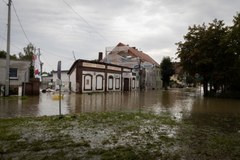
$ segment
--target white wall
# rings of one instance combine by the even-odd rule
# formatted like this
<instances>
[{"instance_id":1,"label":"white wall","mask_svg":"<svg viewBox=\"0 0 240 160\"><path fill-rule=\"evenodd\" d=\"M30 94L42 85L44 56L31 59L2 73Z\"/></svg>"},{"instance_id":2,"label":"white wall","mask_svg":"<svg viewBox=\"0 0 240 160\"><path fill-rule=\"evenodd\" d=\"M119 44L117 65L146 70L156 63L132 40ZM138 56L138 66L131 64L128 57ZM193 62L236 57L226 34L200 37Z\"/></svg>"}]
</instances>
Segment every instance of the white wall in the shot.
<instances>
[{"instance_id":1,"label":"white wall","mask_svg":"<svg viewBox=\"0 0 240 160\"><path fill-rule=\"evenodd\" d=\"M138 87L138 82L136 76L132 76L134 77L131 77L131 90L136 90Z\"/></svg>"},{"instance_id":2,"label":"white wall","mask_svg":"<svg viewBox=\"0 0 240 160\"><path fill-rule=\"evenodd\" d=\"M105 74L104 72L103 72L83 71L82 80L82 91L83 93L96 92L104 92L105 90L105 81L107 81L107 91L121 91L122 84L121 79L122 81L122 77L121 74L108 73L106 79Z\"/></svg>"},{"instance_id":3,"label":"white wall","mask_svg":"<svg viewBox=\"0 0 240 160\"><path fill-rule=\"evenodd\" d=\"M99 72L87 71L83 71L82 76L82 91L83 93L94 92L104 92L105 90L105 76L104 72Z\"/></svg>"},{"instance_id":4,"label":"white wall","mask_svg":"<svg viewBox=\"0 0 240 160\"><path fill-rule=\"evenodd\" d=\"M69 81L70 83L69 78L69 74L68 76L67 72L63 71L65 72L61 72L61 76L62 86L62 90L65 91L69 91ZM53 81L55 84L55 89L58 89L59 87L60 86L56 85L56 80L58 79L57 76L57 72L53 72Z\"/></svg>"},{"instance_id":5,"label":"white wall","mask_svg":"<svg viewBox=\"0 0 240 160\"><path fill-rule=\"evenodd\" d=\"M26 78L26 82L29 82L29 72L30 62L28 61L12 60L10 60L10 68L17 68L17 77L14 79L10 79L10 85L22 85L22 82L24 82ZM5 84L6 70L6 60L4 59L0 59L0 85L4 85Z\"/></svg>"},{"instance_id":6,"label":"white wall","mask_svg":"<svg viewBox=\"0 0 240 160\"><path fill-rule=\"evenodd\" d=\"M120 91L121 89L121 82L122 84L121 79L122 79L121 74L108 73L107 76L107 85L108 83L107 91ZM113 78L110 78L111 77Z\"/></svg>"},{"instance_id":7,"label":"white wall","mask_svg":"<svg viewBox=\"0 0 240 160\"><path fill-rule=\"evenodd\" d=\"M75 67L73 71L70 75L71 89L71 91L76 92L78 91L76 83L76 69Z\"/></svg>"}]
</instances>

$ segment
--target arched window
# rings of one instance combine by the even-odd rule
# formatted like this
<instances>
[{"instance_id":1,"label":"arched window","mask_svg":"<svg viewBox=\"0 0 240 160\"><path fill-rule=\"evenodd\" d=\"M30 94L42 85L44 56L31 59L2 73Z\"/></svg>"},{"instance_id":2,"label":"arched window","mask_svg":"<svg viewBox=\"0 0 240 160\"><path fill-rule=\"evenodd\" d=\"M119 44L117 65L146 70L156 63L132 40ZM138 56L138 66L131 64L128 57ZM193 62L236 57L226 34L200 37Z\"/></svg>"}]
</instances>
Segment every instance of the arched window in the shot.
<instances>
[{"instance_id":1,"label":"arched window","mask_svg":"<svg viewBox=\"0 0 240 160\"><path fill-rule=\"evenodd\" d=\"M115 81L115 89L118 90L120 89L120 78L116 78Z\"/></svg>"},{"instance_id":2,"label":"arched window","mask_svg":"<svg viewBox=\"0 0 240 160\"><path fill-rule=\"evenodd\" d=\"M108 79L108 90L113 90L113 76L109 76Z\"/></svg>"},{"instance_id":3,"label":"arched window","mask_svg":"<svg viewBox=\"0 0 240 160\"><path fill-rule=\"evenodd\" d=\"M92 75L88 74L87 74L85 75L84 76L84 90L87 91L92 90Z\"/></svg>"},{"instance_id":4,"label":"arched window","mask_svg":"<svg viewBox=\"0 0 240 160\"><path fill-rule=\"evenodd\" d=\"M97 75L96 78L96 90L103 90L103 76L101 75Z\"/></svg>"},{"instance_id":5,"label":"arched window","mask_svg":"<svg viewBox=\"0 0 240 160\"><path fill-rule=\"evenodd\" d=\"M136 81L135 78L132 78L132 89L135 89L136 85L135 86Z\"/></svg>"}]
</instances>

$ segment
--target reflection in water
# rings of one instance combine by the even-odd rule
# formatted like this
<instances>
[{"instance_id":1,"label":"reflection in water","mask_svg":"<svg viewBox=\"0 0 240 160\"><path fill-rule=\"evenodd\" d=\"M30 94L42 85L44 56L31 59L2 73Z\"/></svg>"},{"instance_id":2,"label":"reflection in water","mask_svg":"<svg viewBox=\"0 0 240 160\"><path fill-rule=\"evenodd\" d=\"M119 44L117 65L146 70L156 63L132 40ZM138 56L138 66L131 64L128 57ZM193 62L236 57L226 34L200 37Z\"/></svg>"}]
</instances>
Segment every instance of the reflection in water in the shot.
<instances>
[{"instance_id":1,"label":"reflection in water","mask_svg":"<svg viewBox=\"0 0 240 160\"><path fill-rule=\"evenodd\" d=\"M138 92L126 93L116 92L112 92L114 93L106 93L86 94L71 94L68 98L70 109L70 113L93 112L116 111L126 111L135 110L139 105L139 94Z\"/></svg>"},{"instance_id":2,"label":"reflection in water","mask_svg":"<svg viewBox=\"0 0 240 160\"><path fill-rule=\"evenodd\" d=\"M172 89L167 91L161 90L138 92L139 91L125 93L121 92L104 93L82 94L65 94L62 103L62 114L70 114L86 112L96 112L119 111L124 111L128 112L133 111L148 111L156 113L167 112L173 115L177 118L181 118L182 114L203 113L240 113L240 101L238 100L223 99L203 98L201 95L200 91L193 89ZM39 97L30 97L24 100L16 98L0 98L0 117L32 116L55 115L59 115L59 104L58 100L52 100L52 93L41 93Z\"/></svg>"}]
</instances>

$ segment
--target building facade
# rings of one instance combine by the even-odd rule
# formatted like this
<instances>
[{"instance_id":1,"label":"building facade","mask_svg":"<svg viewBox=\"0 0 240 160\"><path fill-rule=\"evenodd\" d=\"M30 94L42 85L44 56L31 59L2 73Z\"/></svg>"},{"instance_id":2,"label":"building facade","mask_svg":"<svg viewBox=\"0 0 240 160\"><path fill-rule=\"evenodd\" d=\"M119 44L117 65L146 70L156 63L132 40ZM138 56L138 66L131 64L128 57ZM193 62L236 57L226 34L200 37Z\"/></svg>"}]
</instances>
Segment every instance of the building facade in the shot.
<instances>
[{"instance_id":1,"label":"building facade","mask_svg":"<svg viewBox=\"0 0 240 160\"><path fill-rule=\"evenodd\" d=\"M70 81L70 79L68 74L68 70L62 70L61 73L61 80L62 84L61 89L63 91L70 91L70 85L69 87ZM57 71L52 71L52 75L53 87L55 90L59 89L59 84L58 86L56 82L58 78L57 74Z\"/></svg>"},{"instance_id":2,"label":"building facade","mask_svg":"<svg viewBox=\"0 0 240 160\"><path fill-rule=\"evenodd\" d=\"M131 68L107 63L94 61L82 60L78 59L80 60L75 61L68 73L69 74L70 82L70 87L71 91L78 93L104 92L119 91L128 91L135 90L139 87L138 82Z\"/></svg>"},{"instance_id":3,"label":"building facade","mask_svg":"<svg viewBox=\"0 0 240 160\"><path fill-rule=\"evenodd\" d=\"M54 88L53 83L53 77L52 73L43 73L41 77L42 81L41 82L41 89L53 89Z\"/></svg>"},{"instance_id":4,"label":"building facade","mask_svg":"<svg viewBox=\"0 0 240 160\"><path fill-rule=\"evenodd\" d=\"M17 94L18 92L18 88L20 85L21 87L23 82L29 82L29 73L30 61L16 60L10 60L9 73L9 88L10 94ZM5 86L6 78L6 59L1 59L0 57L0 83L1 91L3 90L3 86Z\"/></svg>"},{"instance_id":5,"label":"building facade","mask_svg":"<svg viewBox=\"0 0 240 160\"><path fill-rule=\"evenodd\" d=\"M160 66L157 62L144 52L140 51L135 47L131 47L120 42L117 46L106 50L106 55L104 59L102 61L110 64L114 64L123 66L133 68L133 72L137 75L137 80L139 81L140 89L158 89L162 88L162 83L160 71Z\"/></svg>"}]
</instances>

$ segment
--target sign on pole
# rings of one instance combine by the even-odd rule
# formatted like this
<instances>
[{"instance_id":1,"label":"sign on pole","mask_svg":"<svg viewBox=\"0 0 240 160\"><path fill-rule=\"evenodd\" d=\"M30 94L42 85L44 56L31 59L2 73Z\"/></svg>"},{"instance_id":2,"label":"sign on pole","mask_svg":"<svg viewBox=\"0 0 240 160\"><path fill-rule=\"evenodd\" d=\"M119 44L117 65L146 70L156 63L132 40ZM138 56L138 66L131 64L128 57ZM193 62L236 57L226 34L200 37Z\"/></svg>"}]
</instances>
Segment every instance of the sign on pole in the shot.
<instances>
[{"instance_id":1,"label":"sign on pole","mask_svg":"<svg viewBox=\"0 0 240 160\"><path fill-rule=\"evenodd\" d=\"M58 61L57 71L57 75L58 79L62 80L61 79L61 61Z\"/></svg>"},{"instance_id":2,"label":"sign on pole","mask_svg":"<svg viewBox=\"0 0 240 160\"><path fill-rule=\"evenodd\" d=\"M57 71L57 75L58 79L57 82L59 86L59 114L61 117L61 97L62 99L61 90L61 84L62 86L61 79L61 61L58 61Z\"/></svg>"}]
</instances>

